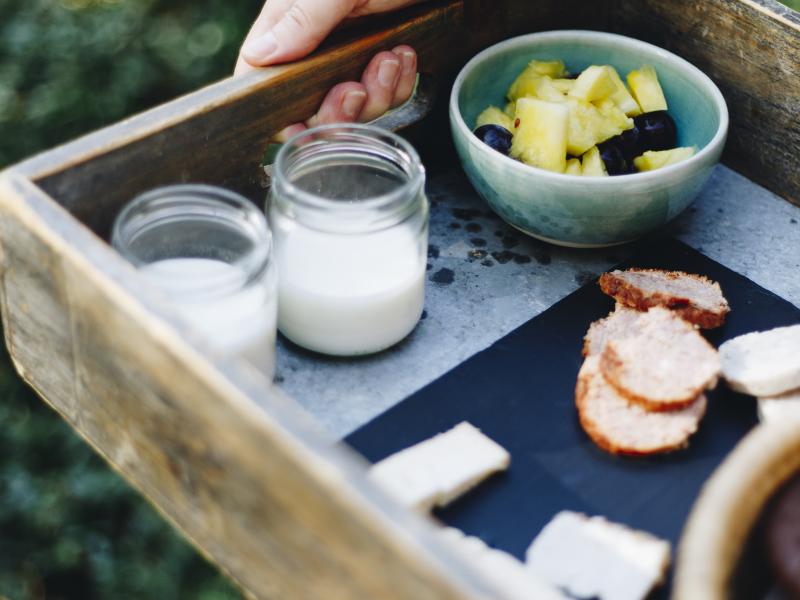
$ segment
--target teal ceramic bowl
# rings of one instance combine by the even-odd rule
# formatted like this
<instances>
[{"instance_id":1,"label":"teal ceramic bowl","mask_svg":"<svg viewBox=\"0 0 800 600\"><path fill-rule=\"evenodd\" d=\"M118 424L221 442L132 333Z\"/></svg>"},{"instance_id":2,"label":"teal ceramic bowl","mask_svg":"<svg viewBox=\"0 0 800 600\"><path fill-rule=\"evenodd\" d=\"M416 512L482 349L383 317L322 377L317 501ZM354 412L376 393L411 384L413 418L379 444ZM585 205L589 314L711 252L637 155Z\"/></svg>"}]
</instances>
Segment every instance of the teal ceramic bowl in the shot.
<instances>
[{"instance_id":1,"label":"teal ceramic bowl","mask_svg":"<svg viewBox=\"0 0 800 600\"><path fill-rule=\"evenodd\" d=\"M724 98L713 82L696 67L664 49L624 36L590 31L554 31L527 35L504 41L481 52L467 64L456 79L450 101L450 120L455 145L464 169L476 189L498 215L524 233L555 244L574 247L600 247L625 243L661 227L689 206L707 181L720 157L726 140L729 118ZM623 75L646 64L652 64L658 73L672 116L678 127L678 146L695 146L700 150L690 160L654 171L611 177L584 177L559 174L526 165L489 148L472 133L477 116L489 105L504 107L506 90L531 59L547 60L562 59L571 72L578 72L593 64L611 64Z\"/></svg>"}]
</instances>

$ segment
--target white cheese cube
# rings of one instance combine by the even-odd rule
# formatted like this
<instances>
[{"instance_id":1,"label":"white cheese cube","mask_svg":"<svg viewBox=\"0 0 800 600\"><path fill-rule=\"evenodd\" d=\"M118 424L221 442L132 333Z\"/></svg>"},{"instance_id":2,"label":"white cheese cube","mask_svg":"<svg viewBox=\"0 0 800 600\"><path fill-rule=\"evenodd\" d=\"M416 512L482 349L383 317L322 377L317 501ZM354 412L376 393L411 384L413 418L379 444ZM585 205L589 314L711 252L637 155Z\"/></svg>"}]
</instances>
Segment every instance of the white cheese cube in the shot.
<instances>
[{"instance_id":1,"label":"white cheese cube","mask_svg":"<svg viewBox=\"0 0 800 600\"><path fill-rule=\"evenodd\" d=\"M463 422L454 428L392 455L374 465L369 472L370 478L403 505L423 512L446 505L466 492L495 472L507 469L511 459L508 452L469 423Z\"/></svg>"}]
</instances>

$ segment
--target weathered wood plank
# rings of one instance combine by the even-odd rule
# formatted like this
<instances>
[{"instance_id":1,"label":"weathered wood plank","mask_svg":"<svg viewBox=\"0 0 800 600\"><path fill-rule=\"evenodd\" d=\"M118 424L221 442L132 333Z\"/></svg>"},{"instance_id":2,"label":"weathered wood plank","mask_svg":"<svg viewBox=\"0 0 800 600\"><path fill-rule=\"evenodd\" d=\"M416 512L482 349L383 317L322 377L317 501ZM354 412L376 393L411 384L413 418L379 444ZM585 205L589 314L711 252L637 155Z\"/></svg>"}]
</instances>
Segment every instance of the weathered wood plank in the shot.
<instances>
[{"instance_id":1,"label":"weathered wood plank","mask_svg":"<svg viewBox=\"0 0 800 600\"><path fill-rule=\"evenodd\" d=\"M0 291L0 304L4 321L8 321L11 315L17 315L15 328L4 328L6 345L18 371L27 379L36 374L37 389L43 397L60 397L60 409L67 420L74 423L78 421L79 412L73 386L64 383L74 381L74 364L69 323L61 278L53 257L41 254L35 255L25 252L16 252L17 248L28 248L36 245L35 236L31 231L18 227L11 229L11 222L4 219L0 221L0 236L6 249L3 265L14 265L14 273L3 269ZM19 318L20 314L28 318Z\"/></svg>"},{"instance_id":2,"label":"weathered wood plank","mask_svg":"<svg viewBox=\"0 0 800 600\"><path fill-rule=\"evenodd\" d=\"M404 42L417 48L422 70L439 73L462 63L479 48L511 34L564 25L576 25L588 22L579 0L537 3L533 11L524 0L497 0L491 23L480 21L487 9L472 10L469 22L465 22L463 2L452 1L423 4L408 10L404 21L386 28L348 31L357 41L337 41L304 61L224 81L22 163L17 168L101 236L107 236L113 216L126 201L142 191L159 185L190 181L226 186L258 201L264 195L262 172L258 167L269 138L286 125L312 115L327 90L337 82L357 77L374 53Z\"/></svg>"},{"instance_id":3,"label":"weathered wood plank","mask_svg":"<svg viewBox=\"0 0 800 600\"><path fill-rule=\"evenodd\" d=\"M24 178L8 172L0 178L0 229L2 233L4 302L3 319L13 356L24 377L84 438L147 497L200 548L257 598L368 598L451 599L471 597L487 589L437 544L430 525L392 505L365 480L361 463L307 422L295 404L241 365L221 361L216 367L183 340L192 334L150 293L137 273L100 240ZM54 371L52 361L62 364Z\"/></svg>"},{"instance_id":4,"label":"weathered wood plank","mask_svg":"<svg viewBox=\"0 0 800 600\"><path fill-rule=\"evenodd\" d=\"M731 114L731 126L725 161L750 178L796 204L800 204L800 56L800 15L772 0L708 0L701 2L690 0L615 0L611 27L618 32L646 40L670 50L692 62L711 77L719 86L726 98Z\"/></svg>"}]
</instances>

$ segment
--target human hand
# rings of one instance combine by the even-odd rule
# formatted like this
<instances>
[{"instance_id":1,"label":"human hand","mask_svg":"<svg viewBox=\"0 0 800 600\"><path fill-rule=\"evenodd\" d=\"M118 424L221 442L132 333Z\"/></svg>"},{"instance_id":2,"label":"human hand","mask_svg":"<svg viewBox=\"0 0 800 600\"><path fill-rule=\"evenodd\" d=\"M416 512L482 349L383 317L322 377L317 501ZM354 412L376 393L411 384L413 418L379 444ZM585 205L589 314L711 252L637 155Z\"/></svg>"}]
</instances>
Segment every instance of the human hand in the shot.
<instances>
[{"instance_id":1,"label":"human hand","mask_svg":"<svg viewBox=\"0 0 800 600\"><path fill-rule=\"evenodd\" d=\"M236 68L237 75L259 67L299 58L314 50L329 32L344 18L386 11L410 5L421 0L268 0L261 14L252 28L243 46ZM402 44L389 52L378 53L365 69L360 82L351 81L339 84L330 90L317 113L305 122L290 126L275 136L275 141L282 142L306 128L330 123L370 121L408 100L415 85L417 70L417 55L411 47Z\"/></svg>"},{"instance_id":2,"label":"human hand","mask_svg":"<svg viewBox=\"0 0 800 600\"><path fill-rule=\"evenodd\" d=\"M348 18L390 11L414 4L423 0L267 0L261 13L252 27L242 47L236 69L236 75L255 68L297 60L311 53L339 23Z\"/></svg>"}]
</instances>

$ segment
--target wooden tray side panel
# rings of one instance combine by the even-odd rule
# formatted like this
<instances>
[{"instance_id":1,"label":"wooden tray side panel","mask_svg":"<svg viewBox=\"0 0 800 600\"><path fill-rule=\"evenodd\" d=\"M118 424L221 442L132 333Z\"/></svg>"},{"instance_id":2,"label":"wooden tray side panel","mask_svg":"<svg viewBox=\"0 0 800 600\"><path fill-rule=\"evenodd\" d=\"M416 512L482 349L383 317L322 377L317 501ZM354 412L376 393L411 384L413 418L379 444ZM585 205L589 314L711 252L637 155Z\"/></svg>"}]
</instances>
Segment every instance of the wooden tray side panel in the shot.
<instances>
[{"instance_id":1,"label":"wooden tray side panel","mask_svg":"<svg viewBox=\"0 0 800 600\"><path fill-rule=\"evenodd\" d=\"M731 116L731 124L725 160L743 174L796 204L800 204L800 170L798 160L800 153L800 15L772 0L669 0L615 0L611 27L618 32L645 40L673 51L690 61L707 74L718 84L727 101Z\"/></svg>"},{"instance_id":2,"label":"wooden tray side panel","mask_svg":"<svg viewBox=\"0 0 800 600\"><path fill-rule=\"evenodd\" d=\"M96 269L98 261L107 260L106 268L120 276L136 274L104 244L22 178L8 175L0 179L0 228L3 244L3 318L12 354L24 377L81 435L148 498L203 551L257 598L384 598L465 600L471 587L455 584L440 575L443 563L458 574L459 569L413 538L414 522L404 523L409 516L382 501L363 481L359 466L316 431L299 438L294 407L276 391L261 387L268 414L175 336L175 330L153 317L121 287Z\"/></svg>"},{"instance_id":3,"label":"wooden tray side panel","mask_svg":"<svg viewBox=\"0 0 800 600\"><path fill-rule=\"evenodd\" d=\"M133 118L26 161L15 167L102 237L107 237L113 218L124 203L137 194L157 186L184 182L207 183L231 188L258 202L265 196L263 173L259 166L269 139L283 127L311 116L330 87L343 80L357 78L374 53L401 44L413 45L419 54L421 71L442 74L464 63L475 51L510 35L558 27L601 26L609 0L596 4L590 16L579 0L543 1L532 4L527 0L471 0L466 3L452 0L438 3L427 2L409 10L404 21L397 25L396 17L378 19L377 25L349 27L330 45L304 61L221 82Z\"/></svg>"},{"instance_id":4,"label":"wooden tray side panel","mask_svg":"<svg viewBox=\"0 0 800 600\"><path fill-rule=\"evenodd\" d=\"M60 411L69 422L77 422L79 411L76 404L73 386L64 383L74 381L74 362L70 332L70 325L65 308L67 303L57 265L52 256L41 253L18 252L18 248L33 248L37 243L31 231L13 226L7 219L0 222L0 235L3 241L4 251L3 265L14 265L14 272L3 269L0 291L0 301L4 323L15 319L16 327L4 327L5 342L16 368L26 380L33 376L32 370L36 372L37 388L42 397L59 397ZM48 318L36 318L45 314Z\"/></svg>"}]
</instances>

